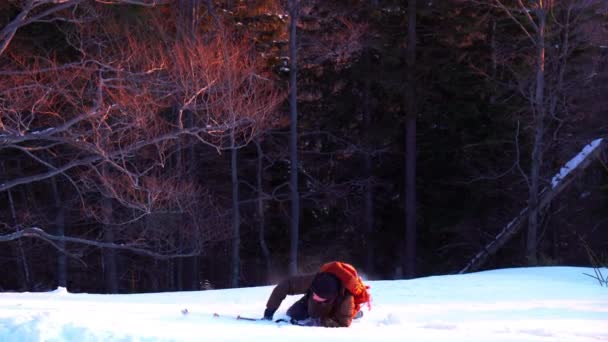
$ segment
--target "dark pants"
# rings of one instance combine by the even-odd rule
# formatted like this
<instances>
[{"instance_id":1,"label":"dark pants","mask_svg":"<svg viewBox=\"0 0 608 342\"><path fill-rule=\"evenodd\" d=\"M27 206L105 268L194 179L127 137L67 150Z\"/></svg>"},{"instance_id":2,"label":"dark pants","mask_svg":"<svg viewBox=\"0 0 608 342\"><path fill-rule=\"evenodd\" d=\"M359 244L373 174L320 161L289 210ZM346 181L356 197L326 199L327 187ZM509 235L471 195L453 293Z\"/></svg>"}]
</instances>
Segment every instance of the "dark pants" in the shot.
<instances>
[{"instance_id":1,"label":"dark pants","mask_svg":"<svg viewBox=\"0 0 608 342\"><path fill-rule=\"evenodd\" d=\"M306 295L300 299L293 304L287 311L287 315L291 317L291 318L299 321L302 320L309 318L307 303L308 303L308 296Z\"/></svg>"}]
</instances>

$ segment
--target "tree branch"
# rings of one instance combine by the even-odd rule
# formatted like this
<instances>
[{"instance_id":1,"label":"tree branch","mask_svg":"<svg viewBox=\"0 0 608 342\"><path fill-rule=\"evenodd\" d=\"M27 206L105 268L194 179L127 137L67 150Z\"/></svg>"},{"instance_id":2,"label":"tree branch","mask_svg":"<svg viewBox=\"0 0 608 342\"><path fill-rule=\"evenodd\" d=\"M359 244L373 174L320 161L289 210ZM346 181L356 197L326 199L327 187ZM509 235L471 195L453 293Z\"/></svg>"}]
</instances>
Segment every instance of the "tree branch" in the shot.
<instances>
[{"instance_id":1,"label":"tree branch","mask_svg":"<svg viewBox=\"0 0 608 342\"><path fill-rule=\"evenodd\" d=\"M504 5L501 1L502 0L495 0L495 2L499 8L500 8L518 25L522 30L527 37L531 40L534 45L538 44L537 43L533 36L531 34L521 22L513 15L512 10L511 10ZM524 7L523 9L529 17L529 12L528 14ZM532 22L536 28L537 29L536 25L532 20Z\"/></svg>"},{"instance_id":2,"label":"tree branch","mask_svg":"<svg viewBox=\"0 0 608 342\"><path fill-rule=\"evenodd\" d=\"M525 14L528 20L530 25L534 28L535 32L539 33L539 28L538 26L530 14L529 11L524 5L522 1L523 0L517 0L523 13Z\"/></svg>"},{"instance_id":3,"label":"tree branch","mask_svg":"<svg viewBox=\"0 0 608 342\"><path fill-rule=\"evenodd\" d=\"M38 238L48 242L54 247L64 253L68 254L64 249L59 247L54 241L68 242L87 245L102 248L107 248L128 251L144 255L163 260L169 259L190 257L199 255L201 251L196 251L188 253L170 253L166 254L158 253L152 251L133 244L120 244L108 242L103 242L80 238L65 236L58 236L47 233L43 229L36 227L32 227L22 229L13 233L0 235L0 242L4 242L13 241L25 237Z\"/></svg>"}]
</instances>

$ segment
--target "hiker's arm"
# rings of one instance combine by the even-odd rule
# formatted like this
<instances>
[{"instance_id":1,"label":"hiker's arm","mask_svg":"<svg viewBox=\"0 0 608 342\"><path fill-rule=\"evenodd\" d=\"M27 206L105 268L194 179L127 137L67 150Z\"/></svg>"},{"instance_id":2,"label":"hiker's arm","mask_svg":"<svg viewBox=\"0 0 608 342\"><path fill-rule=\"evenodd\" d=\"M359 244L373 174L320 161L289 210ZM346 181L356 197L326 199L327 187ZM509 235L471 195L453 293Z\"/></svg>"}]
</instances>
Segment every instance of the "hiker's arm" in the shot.
<instances>
[{"instance_id":1,"label":"hiker's arm","mask_svg":"<svg viewBox=\"0 0 608 342\"><path fill-rule=\"evenodd\" d=\"M339 305L336 310L334 317L325 318L321 320L321 325L325 327L348 327L351 325L354 306L354 299L351 294L347 294L344 299Z\"/></svg>"},{"instance_id":2,"label":"hiker's arm","mask_svg":"<svg viewBox=\"0 0 608 342\"><path fill-rule=\"evenodd\" d=\"M287 295L305 294L310 287L315 276L315 274L310 274L308 275L304 275L292 276L285 279L278 284L273 290L269 298L266 306L267 310L273 313L278 309L280 305Z\"/></svg>"}]
</instances>

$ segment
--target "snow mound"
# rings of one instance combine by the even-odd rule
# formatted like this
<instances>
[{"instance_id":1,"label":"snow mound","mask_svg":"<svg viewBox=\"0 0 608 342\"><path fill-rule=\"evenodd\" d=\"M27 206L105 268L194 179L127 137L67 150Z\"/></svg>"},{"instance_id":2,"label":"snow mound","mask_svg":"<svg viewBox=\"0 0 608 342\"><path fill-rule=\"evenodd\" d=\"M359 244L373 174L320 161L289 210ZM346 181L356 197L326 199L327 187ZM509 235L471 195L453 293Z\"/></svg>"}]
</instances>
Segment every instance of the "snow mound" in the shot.
<instances>
[{"instance_id":1,"label":"snow mound","mask_svg":"<svg viewBox=\"0 0 608 342\"><path fill-rule=\"evenodd\" d=\"M331 329L239 320L235 316L261 317L273 286L204 291L118 295L80 294L69 293L65 288L39 293L0 293L0 342L45 341L53 342L74 341L248 341L258 342L279 341L332 341L493 342L528 342L537 341L589 342L608 341L608 289L600 286L596 280L584 274L594 274L591 268L563 267L541 267L497 270L458 275L437 276L406 280L368 281L374 298L371 311L364 309L364 315L346 329ZM274 318L284 318L287 308L300 296L287 296Z\"/></svg>"}]
</instances>

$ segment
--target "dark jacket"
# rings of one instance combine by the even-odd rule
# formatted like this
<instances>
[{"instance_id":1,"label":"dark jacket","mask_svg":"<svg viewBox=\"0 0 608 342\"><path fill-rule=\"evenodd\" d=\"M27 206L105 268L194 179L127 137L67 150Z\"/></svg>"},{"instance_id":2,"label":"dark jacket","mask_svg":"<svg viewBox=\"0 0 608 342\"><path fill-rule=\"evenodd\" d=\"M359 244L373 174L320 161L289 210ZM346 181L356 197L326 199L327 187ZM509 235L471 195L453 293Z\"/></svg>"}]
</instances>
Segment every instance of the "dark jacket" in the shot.
<instances>
[{"instance_id":1,"label":"dark jacket","mask_svg":"<svg viewBox=\"0 0 608 342\"><path fill-rule=\"evenodd\" d=\"M318 303L312 299L312 292L310 288L316 274L309 274L289 277L280 282L274 289L267 303L267 308L275 312L287 295L293 295L304 294L309 316L314 319L318 319L321 326L330 327L348 327L352 322L352 317L354 306L354 299L351 293L342 288L338 297L326 303Z\"/></svg>"}]
</instances>

